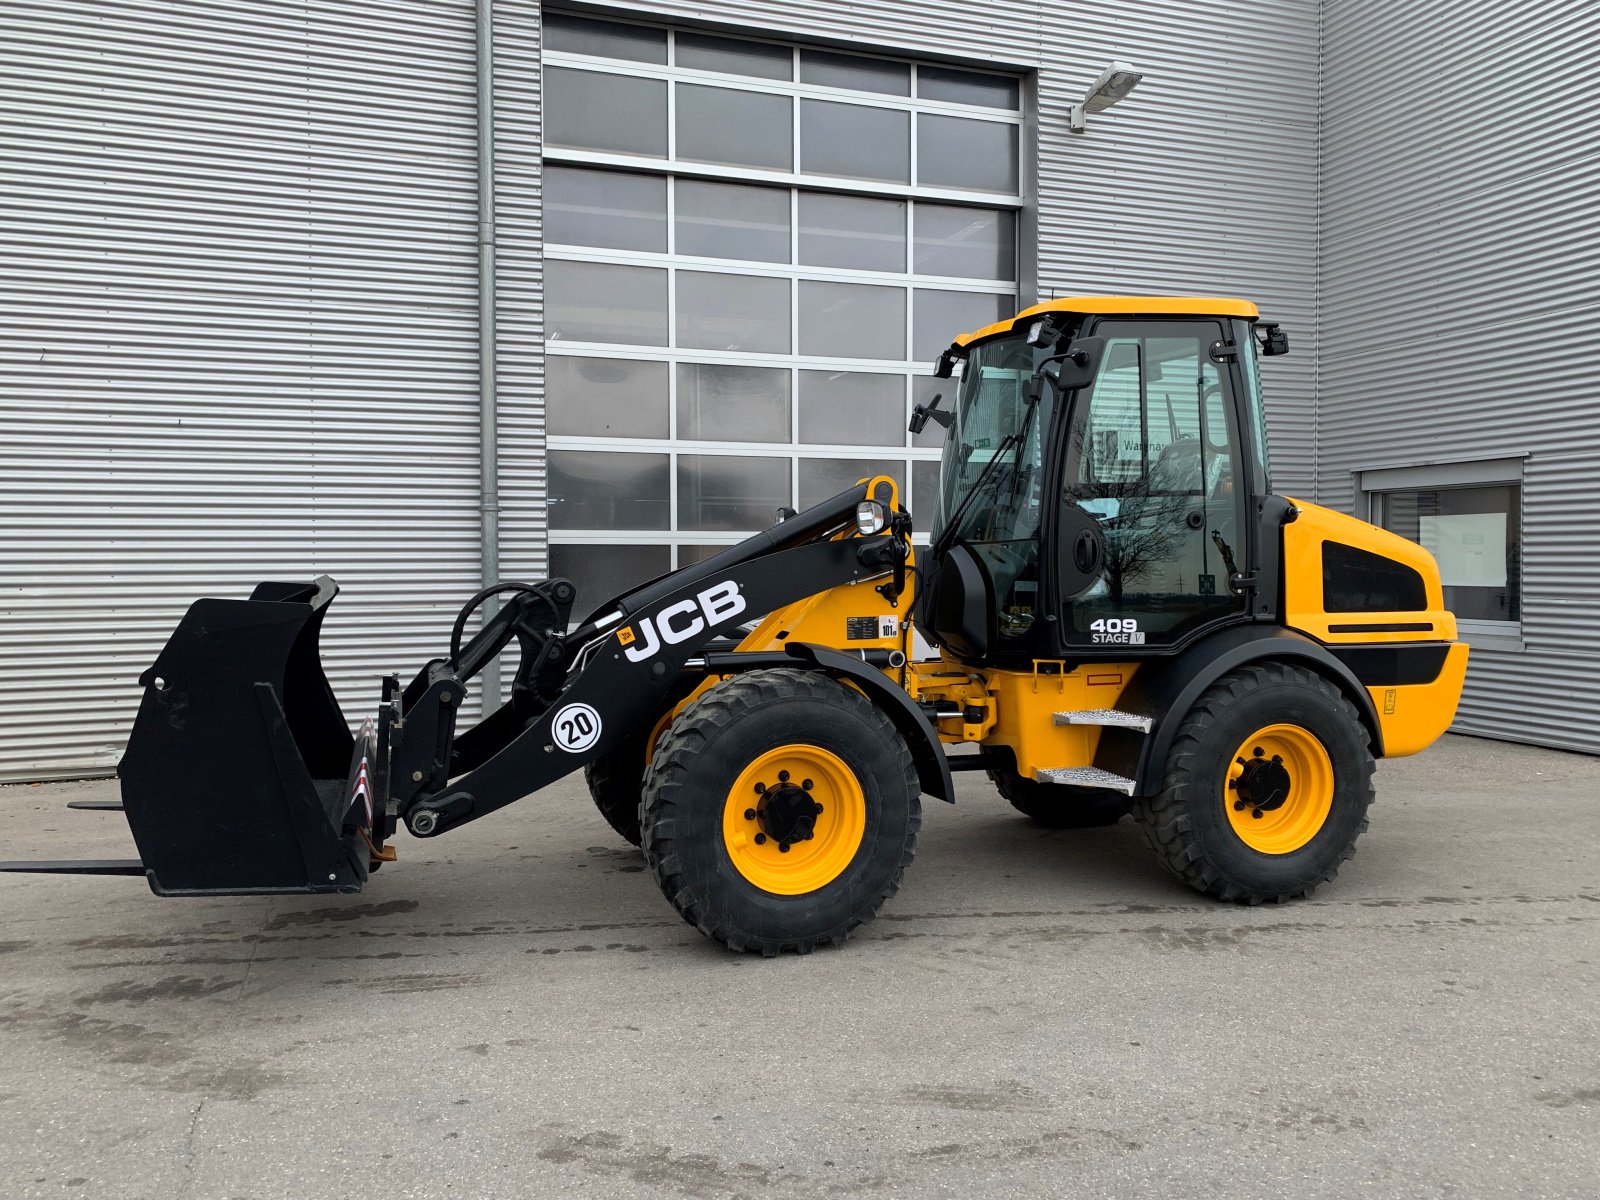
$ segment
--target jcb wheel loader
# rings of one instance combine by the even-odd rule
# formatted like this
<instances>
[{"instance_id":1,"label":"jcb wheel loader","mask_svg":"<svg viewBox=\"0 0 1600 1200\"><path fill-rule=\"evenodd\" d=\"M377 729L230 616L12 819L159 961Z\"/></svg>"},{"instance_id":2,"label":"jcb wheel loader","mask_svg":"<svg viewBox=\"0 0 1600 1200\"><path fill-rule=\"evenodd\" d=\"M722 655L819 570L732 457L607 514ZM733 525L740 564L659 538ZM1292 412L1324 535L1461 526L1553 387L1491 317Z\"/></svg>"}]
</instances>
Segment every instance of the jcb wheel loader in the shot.
<instances>
[{"instance_id":1,"label":"jcb wheel loader","mask_svg":"<svg viewBox=\"0 0 1600 1200\"><path fill-rule=\"evenodd\" d=\"M941 494L926 548L914 549L911 520L888 477L865 481L705 560L606 600L574 623L575 587L563 579L485 589L460 611L447 656L428 662L407 685L385 678L376 715L353 738L319 664L318 634L336 585L261 583L248 600L197 600L141 682L145 692L119 776L138 862L5 864L6 869L144 875L158 895L355 892L394 850L386 844L402 822L415 837L439 837L583 768L602 815L642 852L668 900L687 921L730 948L770 954L842 941L896 890L914 851L922 794L954 802L953 770L983 770L1018 810L1051 828L1107 824L1132 811L1161 862L1193 888L1224 901L1285 901L1330 880L1367 825L1375 757L1418 753L1451 724L1468 661L1431 556L1419 546L1362 522L1271 491L1257 356L1286 353L1286 335L1240 299L1088 296L1054 300L954 341L936 369L955 388L952 406L917 407L912 427L944 426ZM467 682L515 639L521 651L508 702L471 728L456 728ZM464 637L474 611L494 594L505 600L472 638ZM919 659L914 630L938 651Z\"/></svg>"}]
</instances>

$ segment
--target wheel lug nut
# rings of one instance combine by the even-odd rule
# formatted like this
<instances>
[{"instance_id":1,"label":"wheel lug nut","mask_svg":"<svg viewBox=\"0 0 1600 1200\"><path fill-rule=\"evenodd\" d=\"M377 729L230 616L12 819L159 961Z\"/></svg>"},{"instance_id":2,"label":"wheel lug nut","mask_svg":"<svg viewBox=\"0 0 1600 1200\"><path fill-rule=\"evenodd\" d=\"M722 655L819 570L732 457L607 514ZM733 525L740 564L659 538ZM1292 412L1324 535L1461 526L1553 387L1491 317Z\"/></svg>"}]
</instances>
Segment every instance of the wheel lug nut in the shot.
<instances>
[{"instance_id":1,"label":"wheel lug nut","mask_svg":"<svg viewBox=\"0 0 1600 1200\"><path fill-rule=\"evenodd\" d=\"M747 808L744 813L744 818L747 820L755 820L758 814L754 808Z\"/></svg>"},{"instance_id":2,"label":"wheel lug nut","mask_svg":"<svg viewBox=\"0 0 1600 1200\"><path fill-rule=\"evenodd\" d=\"M779 844L779 851L782 853L788 853L791 844L784 842Z\"/></svg>"},{"instance_id":3,"label":"wheel lug nut","mask_svg":"<svg viewBox=\"0 0 1600 1200\"><path fill-rule=\"evenodd\" d=\"M1253 809L1251 814L1253 819L1261 819L1263 815L1263 811L1260 809Z\"/></svg>"},{"instance_id":4,"label":"wheel lug nut","mask_svg":"<svg viewBox=\"0 0 1600 1200\"><path fill-rule=\"evenodd\" d=\"M1252 753L1256 757L1264 757L1264 749L1258 746L1253 749Z\"/></svg>"},{"instance_id":5,"label":"wheel lug nut","mask_svg":"<svg viewBox=\"0 0 1600 1200\"><path fill-rule=\"evenodd\" d=\"M1274 755L1271 761L1275 764L1281 764L1282 760L1281 756L1277 755Z\"/></svg>"},{"instance_id":6,"label":"wheel lug nut","mask_svg":"<svg viewBox=\"0 0 1600 1200\"><path fill-rule=\"evenodd\" d=\"M810 779L803 779L801 786L804 790L809 791L814 787L814 782Z\"/></svg>"},{"instance_id":7,"label":"wheel lug nut","mask_svg":"<svg viewBox=\"0 0 1600 1200\"><path fill-rule=\"evenodd\" d=\"M753 839L756 845L766 844L767 838L765 834L757 832Z\"/></svg>"},{"instance_id":8,"label":"wheel lug nut","mask_svg":"<svg viewBox=\"0 0 1600 1200\"><path fill-rule=\"evenodd\" d=\"M790 777L789 771L784 770L780 770L778 777L779 782L788 782Z\"/></svg>"}]
</instances>

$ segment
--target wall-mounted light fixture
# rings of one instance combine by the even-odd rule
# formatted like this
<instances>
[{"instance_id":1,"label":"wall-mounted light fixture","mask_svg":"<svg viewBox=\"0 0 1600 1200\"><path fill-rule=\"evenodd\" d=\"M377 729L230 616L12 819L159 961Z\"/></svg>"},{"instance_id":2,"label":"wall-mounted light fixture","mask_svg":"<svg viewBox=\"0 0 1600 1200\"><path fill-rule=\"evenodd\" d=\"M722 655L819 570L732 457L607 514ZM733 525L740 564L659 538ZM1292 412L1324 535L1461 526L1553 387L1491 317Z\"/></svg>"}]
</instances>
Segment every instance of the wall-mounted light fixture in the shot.
<instances>
[{"instance_id":1,"label":"wall-mounted light fixture","mask_svg":"<svg viewBox=\"0 0 1600 1200\"><path fill-rule=\"evenodd\" d=\"M1100 112L1117 103L1129 94L1142 80L1142 74L1125 61L1115 60L1100 74L1086 92L1082 101L1072 106L1070 112L1070 132L1081 133L1085 131L1087 114Z\"/></svg>"}]
</instances>

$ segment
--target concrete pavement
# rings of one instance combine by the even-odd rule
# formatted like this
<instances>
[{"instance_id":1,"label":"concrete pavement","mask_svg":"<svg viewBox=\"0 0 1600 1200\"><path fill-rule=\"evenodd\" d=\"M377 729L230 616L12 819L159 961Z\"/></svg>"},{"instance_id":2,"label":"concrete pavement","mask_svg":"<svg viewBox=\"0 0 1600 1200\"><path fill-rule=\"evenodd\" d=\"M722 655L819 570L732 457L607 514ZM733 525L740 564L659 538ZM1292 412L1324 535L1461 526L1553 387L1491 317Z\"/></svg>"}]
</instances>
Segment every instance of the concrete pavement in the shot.
<instances>
[{"instance_id":1,"label":"concrete pavement","mask_svg":"<svg viewBox=\"0 0 1600 1200\"><path fill-rule=\"evenodd\" d=\"M1039 831L970 775L956 807L928 803L917 862L882 916L842 950L766 961L727 954L676 919L635 853L607 830L574 779L460 833L426 844L400 836L400 858L357 897L162 901L136 880L0 876L0 1194L7 1197L974 1196L1597 1196L1600 1183L1600 760L1449 737L1426 756L1381 765L1371 830L1338 880L1305 903L1249 910L1204 901L1161 872L1132 822L1088 833ZM67 798L113 798L114 783L0 789L3 857L128 856L132 848L120 816L66 811Z\"/></svg>"}]
</instances>

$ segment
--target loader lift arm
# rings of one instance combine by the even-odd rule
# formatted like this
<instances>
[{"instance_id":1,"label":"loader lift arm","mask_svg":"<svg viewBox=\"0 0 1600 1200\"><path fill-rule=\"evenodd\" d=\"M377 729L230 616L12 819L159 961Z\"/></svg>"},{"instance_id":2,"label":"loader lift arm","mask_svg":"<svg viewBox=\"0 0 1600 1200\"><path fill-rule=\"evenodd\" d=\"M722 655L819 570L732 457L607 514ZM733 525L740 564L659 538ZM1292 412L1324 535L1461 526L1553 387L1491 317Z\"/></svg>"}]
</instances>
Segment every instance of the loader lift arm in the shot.
<instances>
[{"instance_id":1,"label":"loader lift arm","mask_svg":"<svg viewBox=\"0 0 1600 1200\"><path fill-rule=\"evenodd\" d=\"M866 492L857 486L692 568L661 578L611 602L565 640L574 667L559 694L526 723L496 713L478 728L493 731L494 741L462 737L474 767L452 779L453 760L438 749L451 744L454 715L467 677L437 663L425 687L408 693L402 710L383 716L404 728L394 743L394 796L399 816L417 836L433 836L500 809L596 759L662 711L682 671L706 671L705 647L746 621L816 592L892 573L884 564L901 559L895 533L837 539L828 536L852 519ZM827 670L825 649L786 655L787 665ZM948 796L939 753L925 787L934 794ZM935 731L922 716L927 746L937 747ZM722 656L718 671L733 666Z\"/></svg>"}]
</instances>

